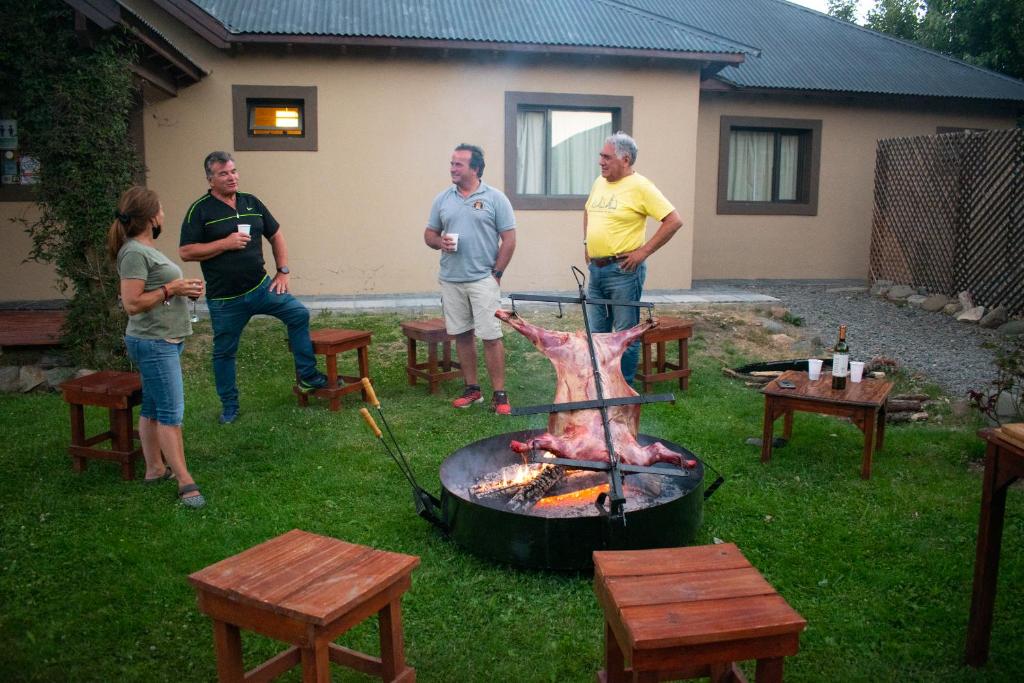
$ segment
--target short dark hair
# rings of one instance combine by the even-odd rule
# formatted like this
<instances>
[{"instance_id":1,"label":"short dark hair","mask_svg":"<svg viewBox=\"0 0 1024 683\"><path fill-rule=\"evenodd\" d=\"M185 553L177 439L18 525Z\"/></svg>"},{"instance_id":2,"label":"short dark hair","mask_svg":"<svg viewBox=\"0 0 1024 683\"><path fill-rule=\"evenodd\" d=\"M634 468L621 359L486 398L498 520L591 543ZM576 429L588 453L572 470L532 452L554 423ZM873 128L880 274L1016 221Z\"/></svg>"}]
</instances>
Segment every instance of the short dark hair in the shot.
<instances>
[{"instance_id":1,"label":"short dark hair","mask_svg":"<svg viewBox=\"0 0 1024 683\"><path fill-rule=\"evenodd\" d=\"M455 149L455 151L469 151L471 155L469 164L470 168L476 171L478 178L482 179L485 167L484 154L483 150L478 146L465 143L460 143Z\"/></svg>"},{"instance_id":2,"label":"short dark hair","mask_svg":"<svg viewBox=\"0 0 1024 683\"><path fill-rule=\"evenodd\" d=\"M234 161L232 156L230 153L223 151L214 151L207 155L204 161L204 169L206 176L208 179L213 177L213 164L224 164L230 161Z\"/></svg>"}]
</instances>

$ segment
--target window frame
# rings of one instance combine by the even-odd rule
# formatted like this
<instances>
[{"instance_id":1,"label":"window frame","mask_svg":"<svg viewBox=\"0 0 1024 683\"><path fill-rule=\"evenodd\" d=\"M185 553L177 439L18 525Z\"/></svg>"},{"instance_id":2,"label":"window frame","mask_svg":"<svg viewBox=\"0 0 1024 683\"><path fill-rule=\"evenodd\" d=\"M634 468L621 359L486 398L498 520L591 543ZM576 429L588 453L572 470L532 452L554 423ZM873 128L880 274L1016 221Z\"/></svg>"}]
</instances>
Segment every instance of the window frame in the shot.
<instances>
[{"instance_id":1,"label":"window frame","mask_svg":"<svg viewBox=\"0 0 1024 683\"><path fill-rule=\"evenodd\" d=\"M718 167L717 213L727 215L817 215L819 187L822 120L818 119L793 119L758 117L722 116L720 120L720 137ZM776 133L776 155L778 151L779 133L801 133L797 185L798 200L760 201L736 201L728 199L731 132L736 129L751 129ZM773 196L777 190L777 172L773 177Z\"/></svg>"},{"instance_id":2,"label":"window frame","mask_svg":"<svg viewBox=\"0 0 1024 683\"><path fill-rule=\"evenodd\" d=\"M515 187L517 160L517 115L521 108L548 110L554 109L573 110L612 111L612 132L620 130L631 135L633 118L633 96L612 96L512 91L506 91L505 96L505 193L515 210L582 210L588 195L529 195L517 193ZM600 150L594 150L595 161Z\"/></svg>"},{"instance_id":3,"label":"window frame","mask_svg":"<svg viewBox=\"0 0 1024 683\"><path fill-rule=\"evenodd\" d=\"M317 86L307 86L236 85L232 85L234 151L318 151L317 110ZM304 126L304 136L283 135L269 135L249 136L249 102L261 104L277 102L301 103Z\"/></svg>"}]
</instances>

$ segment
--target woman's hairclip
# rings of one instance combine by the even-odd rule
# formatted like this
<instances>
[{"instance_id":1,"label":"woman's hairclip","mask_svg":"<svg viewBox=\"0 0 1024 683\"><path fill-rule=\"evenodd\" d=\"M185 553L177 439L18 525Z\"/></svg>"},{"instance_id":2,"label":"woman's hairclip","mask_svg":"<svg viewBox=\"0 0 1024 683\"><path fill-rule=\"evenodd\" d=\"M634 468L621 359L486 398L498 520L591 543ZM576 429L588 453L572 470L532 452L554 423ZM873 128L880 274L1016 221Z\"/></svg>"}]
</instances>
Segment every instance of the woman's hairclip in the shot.
<instances>
[{"instance_id":1,"label":"woman's hairclip","mask_svg":"<svg viewBox=\"0 0 1024 683\"><path fill-rule=\"evenodd\" d=\"M115 219L119 220L122 223L126 225L130 222L131 218L128 214L121 213L117 209L113 213Z\"/></svg>"}]
</instances>

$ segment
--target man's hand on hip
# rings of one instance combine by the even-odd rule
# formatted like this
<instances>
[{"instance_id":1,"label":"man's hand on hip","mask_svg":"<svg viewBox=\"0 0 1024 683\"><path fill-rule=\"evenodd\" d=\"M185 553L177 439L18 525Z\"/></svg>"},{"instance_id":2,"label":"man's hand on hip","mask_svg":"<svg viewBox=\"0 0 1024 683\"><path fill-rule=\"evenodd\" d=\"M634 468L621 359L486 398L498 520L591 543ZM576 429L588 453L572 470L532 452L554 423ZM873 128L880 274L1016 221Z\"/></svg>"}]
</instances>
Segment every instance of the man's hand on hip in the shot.
<instances>
[{"instance_id":1,"label":"man's hand on hip","mask_svg":"<svg viewBox=\"0 0 1024 683\"><path fill-rule=\"evenodd\" d=\"M289 275L284 273L278 273L273 279L270 286L270 291L277 294L281 294L288 293L289 289Z\"/></svg>"},{"instance_id":2,"label":"man's hand on hip","mask_svg":"<svg viewBox=\"0 0 1024 683\"><path fill-rule=\"evenodd\" d=\"M646 259L648 255L647 254L642 247L625 255L625 257L619 262L619 266L622 271L629 272L634 272Z\"/></svg>"}]
</instances>

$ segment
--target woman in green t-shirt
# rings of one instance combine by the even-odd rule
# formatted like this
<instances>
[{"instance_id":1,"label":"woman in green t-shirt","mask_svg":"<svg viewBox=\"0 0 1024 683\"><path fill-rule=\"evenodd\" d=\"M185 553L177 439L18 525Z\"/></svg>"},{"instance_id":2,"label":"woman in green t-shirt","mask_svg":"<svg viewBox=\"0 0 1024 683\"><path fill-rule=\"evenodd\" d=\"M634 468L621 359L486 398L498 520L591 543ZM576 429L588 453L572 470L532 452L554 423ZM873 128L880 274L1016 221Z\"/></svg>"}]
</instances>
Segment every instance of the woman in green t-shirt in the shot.
<instances>
[{"instance_id":1,"label":"woman in green t-shirt","mask_svg":"<svg viewBox=\"0 0 1024 683\"><path fill-rule=\"evenodd\" d=\"M142 378L143 399L138 428L146 465L145 483L155 483L174 477L178 484L178 497L186 507L197 508L205 506L205 500L187 468L184 455L182 428L184 409L183 385L180 361L184 338L192 333L185 297L198 298L203 292L203 281L198 279L183 279L181 269L153 245L160 233L164 215L156 192L136 185L122 195L108 234L108 253L117 264L122 304L129 317L125 340L129 356L138 367Z\"/></svg>"}]
</instances>

